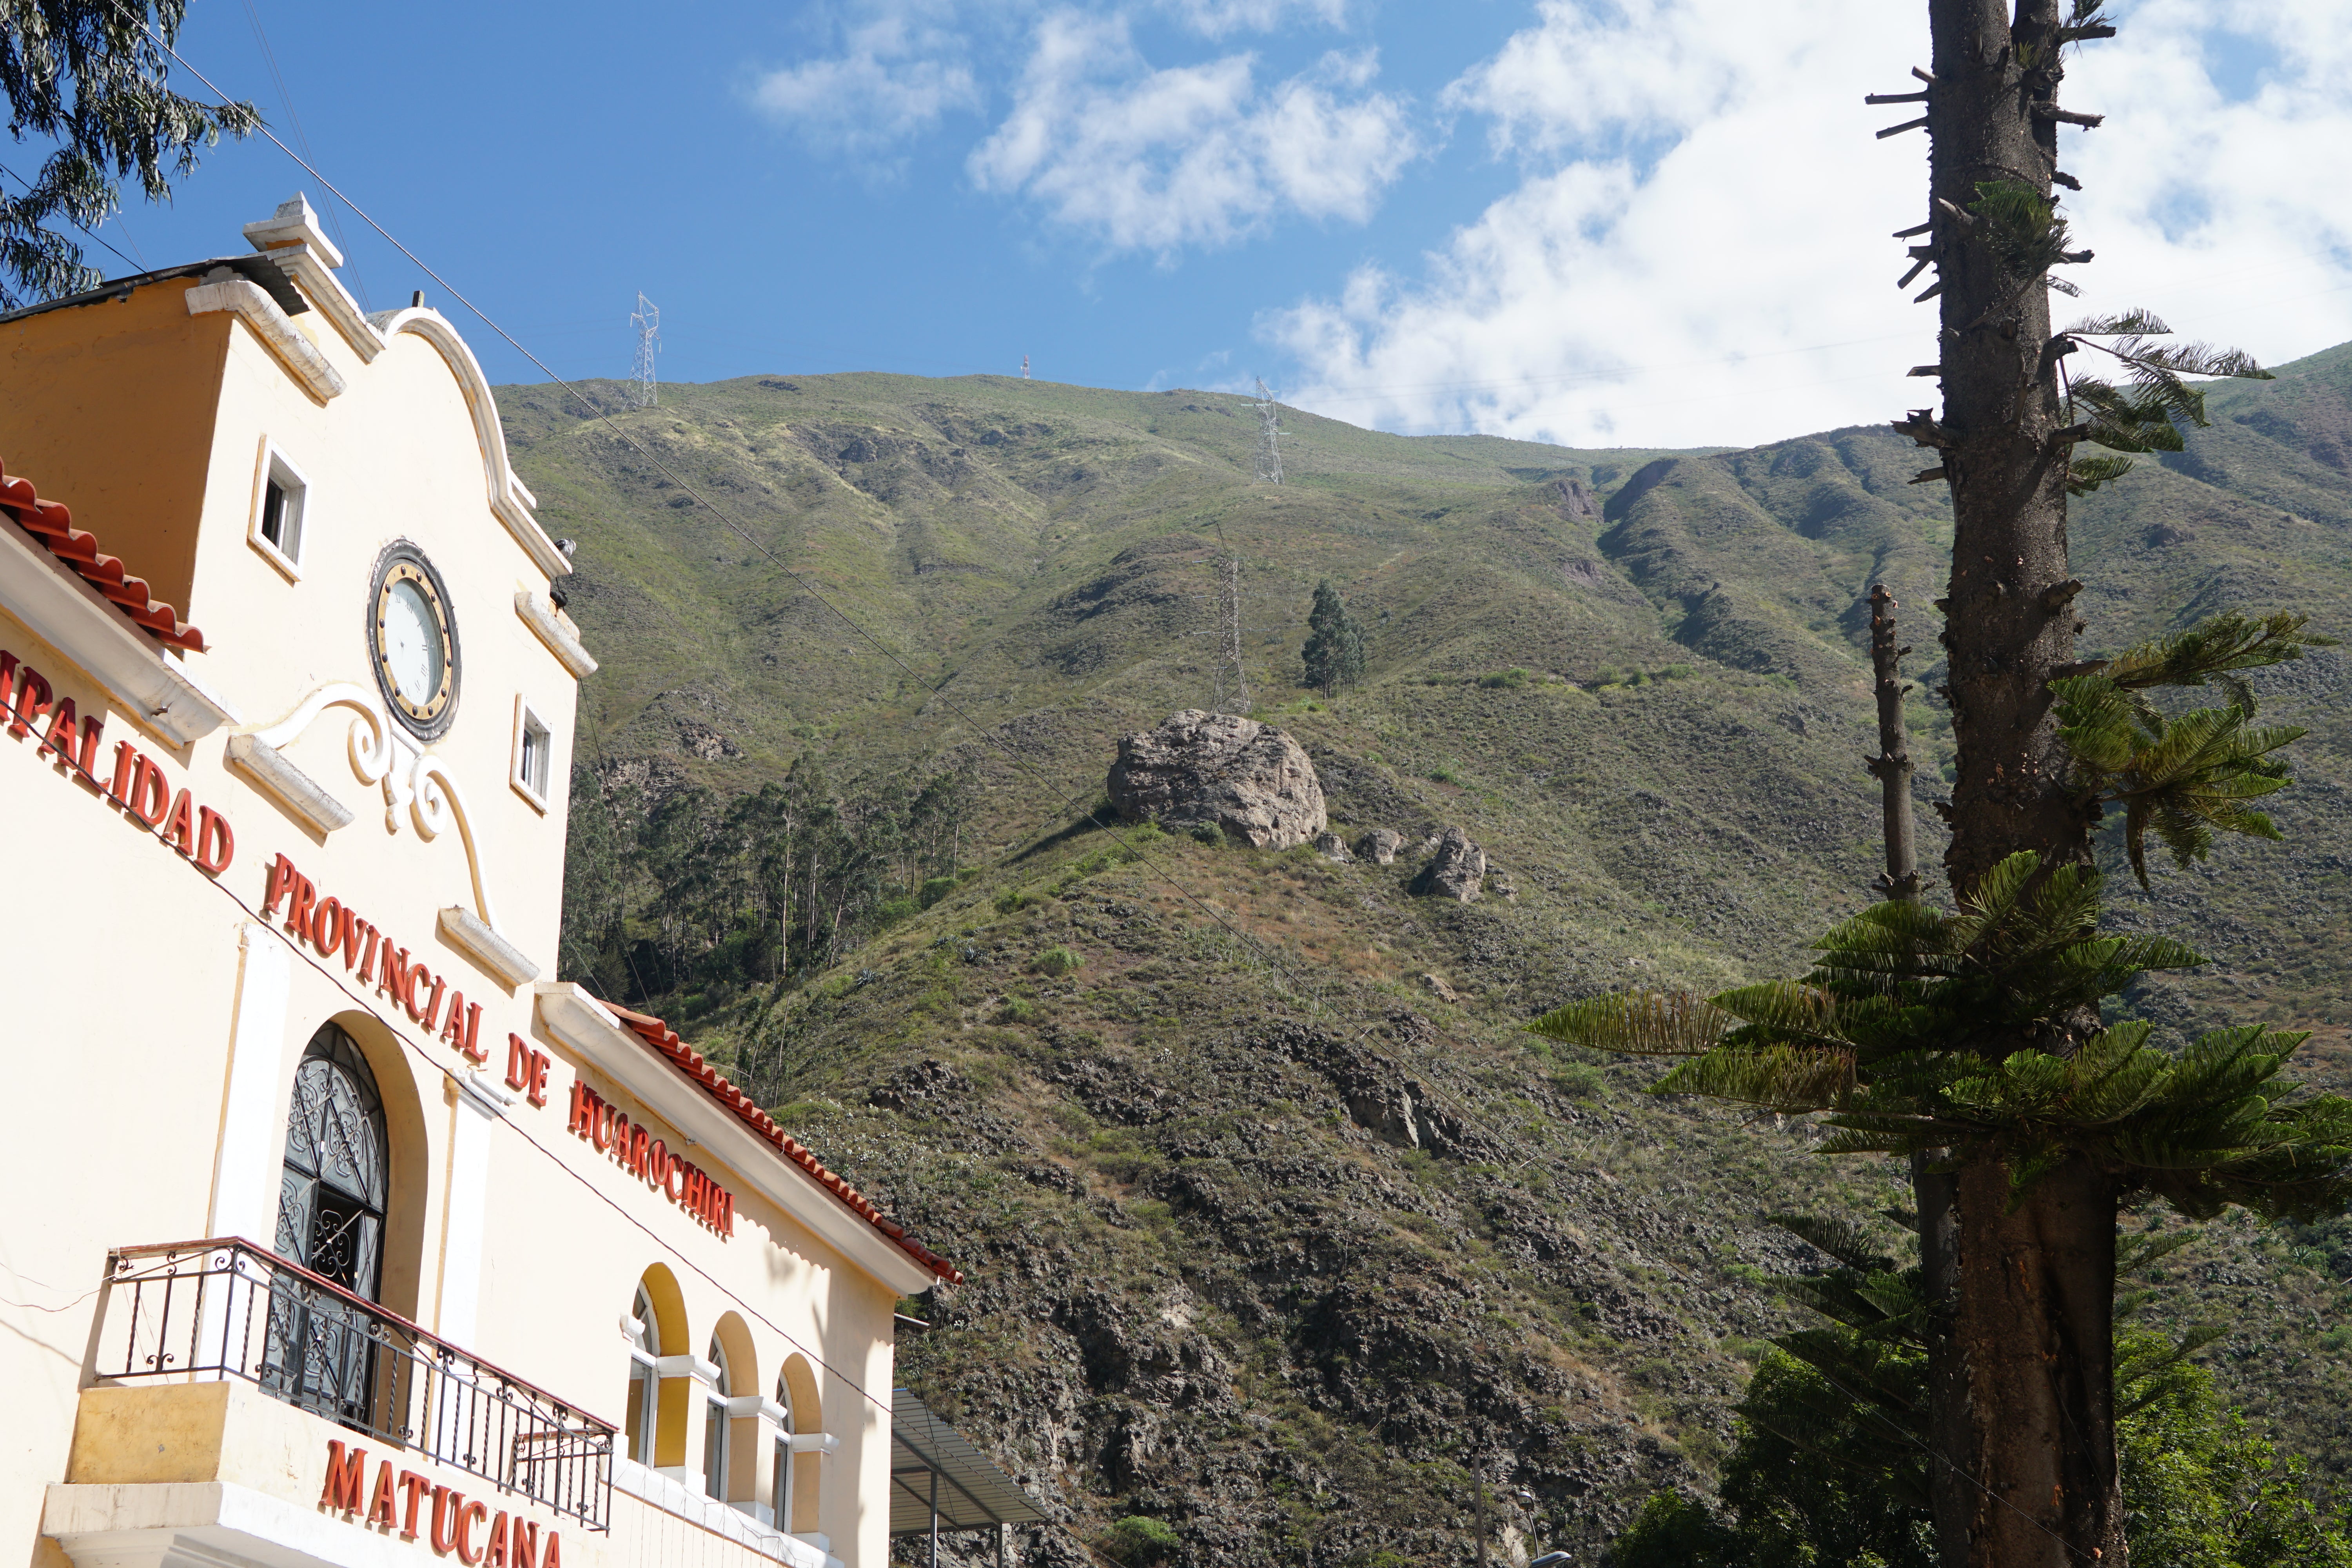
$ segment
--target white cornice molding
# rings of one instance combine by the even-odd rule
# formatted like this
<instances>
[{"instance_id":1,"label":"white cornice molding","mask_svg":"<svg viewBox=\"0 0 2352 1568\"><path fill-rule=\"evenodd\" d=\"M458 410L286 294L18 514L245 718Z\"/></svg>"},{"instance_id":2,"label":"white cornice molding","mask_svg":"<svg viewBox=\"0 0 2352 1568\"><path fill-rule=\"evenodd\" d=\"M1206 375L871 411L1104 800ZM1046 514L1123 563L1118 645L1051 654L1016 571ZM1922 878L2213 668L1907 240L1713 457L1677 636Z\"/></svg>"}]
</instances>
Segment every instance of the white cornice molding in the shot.
<instances>
[{"instance_id":1,"label":"white cornice molding","mask_svg":"<svg viewBox=\"0 0 2352 1568\"><path fill-rule=\"evenodd\" d=\"M340 372L295 327L289 319L263 289L242 278L233 277L217 281L202 283L186 291L186 310L191 316L226 311L244 323L314 399L323 404L347 389Z\"/></svg>"},{"instance_id":2,"label":"white cornice molding","mask_svg":"<svg viewBox=\"0 0 2352 1568\"><path fill-rule=\"evenodd\" d=\"M517 613L567 669L581 679L595 672L599 666L575 632L558 615L551 602L526 589L518 592L514 599Z\"/></svg>"},{"instance_id":3,"label":"white cornice molding","mask_svg":"<svg viewBox=\"0 0 2352 1568\"><path fill-rule=\"evenodd\" d=\"M369 320L387 342L401 333L415 333L433 345L457 377L473 418L484 463L490 508L543 574L551 579L570 574L571 563L534 520L535 499L512 471L492 391L471 350L452 324L436 310L415 307L379 313Z\"/></svg>"},{"instance_id":4,"label":"white cornice molding","mask_svg":"<svg viewBox=\"0 0 2352 1568\"><path fill-rule=\"evenodd\" d=\"M144 724L177 746L241 721L235 710L177 661L169 658L105 596L26 533L13 519L0 516L0 605L73 661Z\"/></svg>"},{"instance_id":5,"label":"white cornice molding","mask_svg":"<svg viewBox=\"0 0 2352 1568\"><path fill-rule=\"evenodd\" d=\"M582 987L571 982L551 982L536 986L538 1016L551 1036L625 1088L677 1131L709 1149L751 1186L780 1206L856 1267L900 1295L919 1294L938 1281L934 1274L823 1187L815 1179L718 1104Z\"/></svg>"},{"instance_id":6,"label":"white cornice molding","mask_svg":"<svg viewBox=\"0 0 2352 1568\"><path fill-rule=\"evenodd\" d=\"M341 337L365 364L372 362L385 350L385 342L331 268L341 265L340 255L328 261L320 253L323 239L263 247L257 246L292 279L299 289L335 327Z\"/></svg>"},{"instance_id":7,"label":"white cornice molding","mask_svg":"<svg viewBox=\"0 0 2352 1568\"><path fill-rule=\"evenodd\" d=\"M232 735L226 747L226 762L321 834L331 834L350 825L355 815L278 751L255 734Z\"/></svg>"},{"instance_id":8,"label":"white cornice molding","mask_svg":"<svg viewBox=\"0 0 2352 1568\"><path fill-rule=\"evenodd\" d=\"M537 964L468 910L454 905L441 909L438 926L443 937L475 959L509 987L517 987L536 979L541 970Z\"/></svg>"}]
</instances>

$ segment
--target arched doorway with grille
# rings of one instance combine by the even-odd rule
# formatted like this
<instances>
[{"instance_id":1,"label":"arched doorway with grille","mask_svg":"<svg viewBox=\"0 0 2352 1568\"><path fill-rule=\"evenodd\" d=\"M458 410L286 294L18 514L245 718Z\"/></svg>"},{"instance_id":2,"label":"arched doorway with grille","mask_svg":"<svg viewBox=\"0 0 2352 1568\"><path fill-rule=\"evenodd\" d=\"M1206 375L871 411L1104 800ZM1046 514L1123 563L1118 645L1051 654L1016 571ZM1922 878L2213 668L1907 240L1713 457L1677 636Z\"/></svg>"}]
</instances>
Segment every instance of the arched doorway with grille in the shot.
<instances>
[{"instance_id":1,"label":"arched doorway with grille","mask_svg":"<svg viewBox=\"0 0 2352 1568\"><path fill-rule=\"evenodd\" d=\"M331 1022L315 1032L297 1066L289 1110L274 1251L364 1301L377 1301L382 1294L386 1221L392 1193L391 1150L383 1098L364 1054L348 1033ZM271 1289L266 1381L278 1395L334 1420L364 1426L372 1414L379 1345L373 1315L296 1276L286 1275Z\"/></svg>"}]
</instances>

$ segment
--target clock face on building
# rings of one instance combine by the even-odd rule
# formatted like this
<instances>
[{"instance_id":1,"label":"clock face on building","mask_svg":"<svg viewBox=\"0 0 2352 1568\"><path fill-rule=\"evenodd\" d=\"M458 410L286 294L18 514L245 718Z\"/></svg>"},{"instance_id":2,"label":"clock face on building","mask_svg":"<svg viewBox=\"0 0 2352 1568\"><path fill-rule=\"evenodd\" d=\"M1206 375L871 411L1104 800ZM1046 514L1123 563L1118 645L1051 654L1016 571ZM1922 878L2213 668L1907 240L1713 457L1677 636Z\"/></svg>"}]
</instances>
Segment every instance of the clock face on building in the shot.
<instances>
[{"instance_id":1,"label":"clock face on building","mask_svg":"<svg viewBox=\"0 0 2352 1568\"><path fill-rule=\"evenodd\" d=\"M445 732L454 717L460 669L457 629L438 573L416 547L401 541L386 550L377 562L370 599L368 642L377 682L390 709L405 728L429 741Z\"/></svg>"}]
</instances>

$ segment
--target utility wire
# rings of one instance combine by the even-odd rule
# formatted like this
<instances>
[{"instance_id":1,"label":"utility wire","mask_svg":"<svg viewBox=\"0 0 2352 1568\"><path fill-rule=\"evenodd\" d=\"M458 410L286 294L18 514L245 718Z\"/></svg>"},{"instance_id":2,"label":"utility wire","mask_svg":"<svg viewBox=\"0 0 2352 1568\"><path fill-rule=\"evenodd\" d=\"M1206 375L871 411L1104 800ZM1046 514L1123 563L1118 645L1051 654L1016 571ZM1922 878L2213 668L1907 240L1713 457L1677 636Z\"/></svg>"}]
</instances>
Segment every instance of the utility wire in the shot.
<instances>
[{"instance_id":1,"label":"utility wire","mask_svg":"<svg viewBox=\"0 0 2352 1568\"><path fill-rule=\"evenodd\" d=\"M306 131L253 0L243 0L244 7L266 64L289 114L297 141L307 155L310 151ZM338 247L345 252L346 262L364 309L373 310L364 281L353 261L335 209L330 205L325 215Z\"/></svg>"},{"instance_id":2,"label":"utility wire","mask_svg":"<svg viewBox=\"0 0 2352 1568\"><path fill-rule=\"evenodd\" d=\"M939 686L931 685L901 657L831 601L802 574L784 564L767 546L720 507L705 497L643 446L629 432L499 326L497 322L341 191L308 161L293 152L264 125L262 133L436 282L557 384L563 388L648 462L756 550L851 630L966 722L983 739L992 741L1032 780L1044 785L1049 795L1060 795L1066 805L1076 804L1076 795L1058 789L1026 763L1018 752L968 712ZM1173 877L1159 860L1118 833L1116 826L1102 822L1099 813L1089 810L1086 818L1094 821L1139 863L1146 864L1180 896L1225 931L1231 938L1257 957L1265 969L1281 977L1295 994L1303 992L1312 1011L1328 1014L1334 1011L1322 998L1319 990L1298 986L1285 967L1246 933ZM2078 1556L2085 1555L2044 1525L1986 1487L1962 1467L1910 1435L1903 1433L1889 1421L1887 1426L1968 1479L1988 1496L2049 1534L2065 1549ZM165 43L166 51L216 95L226 97L218 88ZM1862 1408L1867 1408L1858 1396L1823 1375ZM1374 1026L1367 1022L1357 1036L1360 1044ZM1222 520L1216 525L1223 543ZM1453 1037L1440 1027L1439 1034Z\"/></svg>"},{"instance_id":3,"label":"utility wire","mask_svg":"<svg viewBox=\"0 0 2352 1568\"><path fill-rule=\"evenodd\" d=\"M135 261L106 239L99 232L68 216L68 221L121 261L142 272L149 270L142 260ZM25 187L27 195L32 195L34 188L30 183L6 164L0 164L0 173L4 173ZM127 241L131 239L126 227L124 231ZM135 251L135 240L131 240Z\"/></svg>"},{"instance_id":4,"label":"utility wire","mask_svg":"<svg viewBox=\"0 0 2352 1568\"><path fill-rule=\"evenodd\" d=\"M266 137L483 323L578 402L638 455L768 561L863 641L1006 756L1018 771L1073 811L1081 805L1079 795L1052 784L992 727L985 726L946 692L944 680L935 685L824 593L807 575L788 565L730 513L667 466L626 428L544 363L400 240L265 124L258 128ZM1163 864L1088 808L1084 816L1097 823L1136 861L1148 865L1179 896L1256 956L1266 970L1282 976L1287 987L1307 996L1314 1012L1331 1013L1318 991L1301 984L1256 941L1175 878ZM209 90L225 100L226 94L157 35L163 47Z\"/></svg>"}]
</instances>

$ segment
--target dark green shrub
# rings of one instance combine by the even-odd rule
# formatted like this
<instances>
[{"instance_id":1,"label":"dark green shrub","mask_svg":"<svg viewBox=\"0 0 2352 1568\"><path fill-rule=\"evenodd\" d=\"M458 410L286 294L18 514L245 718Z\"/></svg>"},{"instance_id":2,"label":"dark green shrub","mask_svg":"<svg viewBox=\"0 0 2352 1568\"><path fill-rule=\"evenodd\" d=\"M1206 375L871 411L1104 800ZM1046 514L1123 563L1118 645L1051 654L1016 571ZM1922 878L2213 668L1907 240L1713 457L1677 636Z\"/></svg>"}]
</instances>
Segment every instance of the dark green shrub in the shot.
<instances>
[{"instance_id":1,"label":"dark green shrub","mask_svg":"<svg viewBox=\"0 0 2352 1568\"><path fill-rule=\"evenodd\" d=\"M1179 1545L1179 1536L1173 1528L1162 1521L1144 1516L1129 1516L1118 1521L1104 1534L1104 1550L1122 1563L1137 1568L1164 1561Z\"/></svg>"},{"instance_id":2,"label":"dark green shrub","mask_svg":"<svg viewBox=\"0 0 2352 1568\"><path fill-rule=\"evenodd\" d=\"M1516 667L1481 677L1478 684L1485 689L1515 690L1526 688L1530 679L1526 668Z\"/></svg>"},{"instance_id":3,"label":"dark green shrub","mask_svg":"<svg viewBox=\"0 0 2352 1568\"><path fill-rule=\"evenodd\" d=\"M1081 968L1084 963L1083 957L1065 946L1055 945L1039 953L1033 963L1033 967L1047 976L1057 978Z\"/></svg>"},{"instance_id":4,"label":"dark green shrub","mask_svg":"<svg viewBox=\"0 0 2352 1568\"><path fill-rule=\"evenodd\" d=\"M919 901L922 908L928 909L938 903L959 886L958 879L952 876L934 876L924 880L919 890Z\"/></svg>"}]
</instances>

